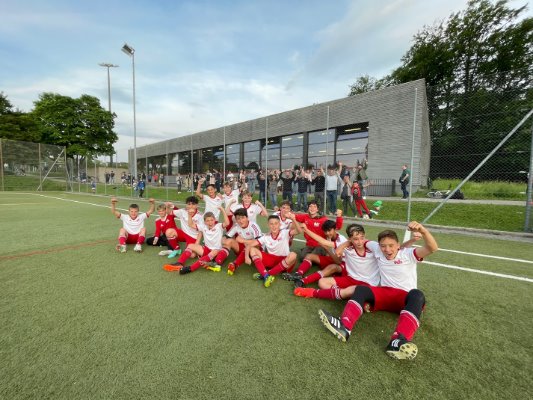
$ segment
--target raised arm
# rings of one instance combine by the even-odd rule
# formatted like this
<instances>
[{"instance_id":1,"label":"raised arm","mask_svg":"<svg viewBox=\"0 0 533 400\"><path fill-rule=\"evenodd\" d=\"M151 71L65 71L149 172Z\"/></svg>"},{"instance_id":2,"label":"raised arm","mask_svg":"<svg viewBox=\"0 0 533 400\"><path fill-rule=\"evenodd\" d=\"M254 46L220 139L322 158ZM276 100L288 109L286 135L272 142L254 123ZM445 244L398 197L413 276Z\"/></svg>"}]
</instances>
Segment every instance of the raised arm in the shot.
<instances>
[{"instance_id":1,"label":"raised arm","mask_svg":"<svg viewBox=\"0 0 533 400\"><path fill-rule=\"evenodd\" d=\"M436 241L432 235L427 228L426 228L421 224L415 221L409 222L408 229L412 232L417 232L421 234L424 240L424 246L416 249L416 255L420 258L424 258L438 250L438 246Z\"/></svg>"},{"instance_id":2,"label":"raised arm","mask_svg":"<svg viewBox=\"0 0 533 400\"><path fill-rule=\"evenodd\" d=\"M195 193L199 198L203 200L203 194L201 192L201 187L203 183L204 181L205 183L206 178L201 178L198 182L197 187Z\"/></svg>"},{"instance_id":3,"label":"raised arm","mask_svg":"<svg viewBox=\"0 0 533 400\"><path fill-rule=\"evenodd\" d=\"M121 214L120 212L116 210L116 203L119 201L114 197L112 197L111 200L111 211L115 217L119 218Z\"/></svg>"},{"instance_id":4,"label":"raised arm","mask_svg":"<svg viewBox=\"0 0 533 400\"><path fill-rule=\"evenodd\" d=\"M260 215L265 217L268 216L268 212L264 205L258 200L256 200L255 204L257 205L261 208L261 212Z\"/></svg>"},{"instance_id":5,"label":"raised arm","mask_svg":"<svg viewBox=\"0 0 533 400\"><path fill-rule=\"evenodd\" d=\"M223 217L223 221L222 224L225 229L230 223L230 221L228 216L223 206L219 206L219 210L220 210Z\"/></svg>"},{"instance_id":6,"label":"raised arm","mask_svg":"<svg viewBox=\"0 0 533 400\"><path fill-rule=\"evenodd\" d=\"M154 198L151 198L149 199L150 207L146 214L149 216L154 212L155 208L155 202Z\"/></svg>"}]
</instances>

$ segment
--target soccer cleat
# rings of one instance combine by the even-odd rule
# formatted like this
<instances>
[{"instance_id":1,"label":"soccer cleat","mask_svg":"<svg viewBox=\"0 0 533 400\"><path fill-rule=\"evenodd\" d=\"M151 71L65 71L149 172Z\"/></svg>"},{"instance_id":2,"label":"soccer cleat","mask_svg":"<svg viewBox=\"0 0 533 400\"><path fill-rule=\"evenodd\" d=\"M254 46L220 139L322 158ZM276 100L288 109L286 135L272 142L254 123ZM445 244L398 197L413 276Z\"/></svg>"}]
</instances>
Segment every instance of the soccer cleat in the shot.
<instances>
[{"instance_id":1,"label":"soccer cleat","mask_svg":"<svg viewBox=\"0 0 533 400\"><path fill-rule=\"evenodd\" d=\"M293 292L295 296L308 298L312 298L315 289L311 288L310 288L296 287Z\"/></svg>"},{"instance_id":2,"label":"soccer cleat","mask_svg":"<svg viewBox=\"0 0 533 400\"><path fill-rule=\"evenodd\" d=\"M415 358L417 354L418 350L417 346L413 343L407 340L404 336L400 334L397 338L391 340L386 349L386 353L391 357L397 359L402 360L406 359L411 360Z\"/></svg>"},{"instance_id":3,"label":"soccer cleat","mask_svg":"<svg viewBox=\"0 0 533 400\"><path fill-rule=\"evenodd\" d=\"M169 253L167 258L171 259L172 258L177 257L175 256L181 255L181 249L177 248L179 249L176 249Z\"/></svg>"},{"instance_id":4,"label":"soccer cleat","mask_svg":"<svg viewBox=\"0 0 533 400\"><path fill-rule=\"evenodd\" d=\"M261 280L265 279L263 277L260 273L254 273L252 276L253 279L256 280Z\"/></svg>"},{"instance_id":5,"label":"soccer cleat","mask_svg":"<svg viewBox=\"0 0 533 400\"><path fill-rule=\"evenodd\" d=\"M234 263L230 263L228 264L227 275L230 276L234 275L236 268L235 264Z\"/></svg>"},{"instance_id":6,"label":"soccer cleat","mask_svg":"<svg viewBox=\"0 0 533 400\"><path fill-rule=\"evenodd\" d=\"M184 267L179 270L179 274L182 275L187 274L192 272L190 266L186 266Z\"/></svg>"},{"instance_id":7,"label":"soccer cleat","mask_svg":"<svg viewBox=\"0 0 533 400\"><path fill-rule=\"evenodd\" d=\"M340 320L324 310L319 310L318 313L321 320L325 327L336 337L341 341L345 342L349 339L350 333L344 326Z\"/></svg>"},{"instance_id":8,"label":"soccer cleat","mask_svg":"<svg viewBox=\"0 0 533 400\"><path fill-rule=\"evenodd\" d=\"M211 266L207 266L206 269L214 272L220 272L221 270L221 266L219 265L215 265Z\"/></svg>"},{"instance_id":9,"label":"soccer cleat","mask_svg":"<svg viewBox=\"0 0 533 400\"><path fill-rule=\"evenodd\" d=\"M305 285L302 279L296 279L292 282L294 282L294 287L297 288L301 288Z\"/></svg>"},{"instance_id":10,"label":"soccer cleat","mask_svg":"<svg viewBox=\"0 0 533 400\"><path fill-rule=\"evenodd\" d=\"M264 278L264 287L266 287L266 288L270 287L273 282L275 279L275 277L267 274Z\"/></svg>"},{"instance_id":11,"label":"soccer cleat","mask_svg":"<svg viewBox=\"0 0 533 400\"><path fill-rule=\"evenodd\" d=\"M171 272L180 271L183 267L184 266L178 263L173 263L175 264L165 264L163 267L163 269L169 272Z\"/></svg>"},{"instance_id":12,"label":"soccer cleat","mask_svg":"<svg viewBox=\"0 0 533 400\"><path fill-rule=\"evenodd\" d=\"M159 252L158 255L161 256L166 256L172 253L172 250L163 250Z\"/></svg>"},{"instance_id":13,"label":"soccer cleat","mask_svg":"<svg viewBox=\"0 0 533 400\"><path fill-rule=\"evenodd\" d=\"M125 253L127 250L127 249L126 245L122 245L118 244L116 247L116 250L121 253Z\"/></svg>"},{"instance_id":14,"label":"soccer cleat","mask_svg":"<svg viewBox=\"0 0 533 400\"><path fill-rule=\"evenodd\" d=\"M134 252L142 252L142 245L138 243L134 246Z\"/></svg>"},{"instance_id":15,"label":"soccer cleat","mask_svg":"<svg viewBox=\"0 0 533 400\"><path fill-rule=\"evenodd\" d=\"M302 275L300 273L296 272L294 274L288 273L283 273L282 275L282 279L290 281L294 281L300 279L302 279Z\"/></svg>"}]
</instances>

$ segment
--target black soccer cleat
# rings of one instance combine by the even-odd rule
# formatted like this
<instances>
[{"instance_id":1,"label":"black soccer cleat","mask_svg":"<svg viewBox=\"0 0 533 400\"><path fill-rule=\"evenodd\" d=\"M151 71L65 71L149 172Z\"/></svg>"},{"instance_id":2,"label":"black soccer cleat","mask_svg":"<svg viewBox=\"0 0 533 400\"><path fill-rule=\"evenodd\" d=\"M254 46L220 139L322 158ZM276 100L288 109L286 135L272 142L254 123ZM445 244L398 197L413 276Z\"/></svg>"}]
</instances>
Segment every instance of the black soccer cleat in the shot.
<instances>
[{"instance_id":1,"label":"black soccer cleat","mask_svg":"<svg viewBox=\"0 0 533 400\"><path fill-rule=\"evenodd\" d=\"M325 327L336 337L342 342L346 342L349 338L350 332L342 323L339 319L333 316L325 310L319 310L318 313L321 320Z\"/></svg>"},{"instance_id":2,"label":"black soccer cleat","mask_svg":"<svg viewBox=\"0 0 533 400\"><path fill-rule=\"evenodd\" d=\"M293 274L287 272L282 274L282 279L290 281L294 281L300 279L302 279L302 275L301 274L297 272Z\"/></svg>"},{"instance_id":3,"label":"black soccer cleat","mask_svg":"<svg viewBox=\"0 0 533 400\"><path fill-rule=\"evenodd\" d=\"M190 266L185 266L179 270L179 274L182 275L187 274L192 272Z\"/></svg>"},{"instance_id":4,"label":"black soccer cleat","mask_svg":"<svg viewBox=\"0 0 533 400\"><path fill-rule=\"evenodd\" d=\"M299 288L304 286L304 283L302 279L296 279L292 282L294 282L294 286L295 288Z\"/></svg>"},{"instance_id":5,"label":"black soccer cleat","mask_svg":"<svg viewBox=\"0 0 533 400\"><path fill-rule=\"evenodd\" d=\"M415 358L417 354L418 350L417 346L413 343L409 341L401 334L396 338L391 340L386 349L386 353L391 357L397 359L402 360L406 359L411 360Z\"/></svg>"}]
</instances>

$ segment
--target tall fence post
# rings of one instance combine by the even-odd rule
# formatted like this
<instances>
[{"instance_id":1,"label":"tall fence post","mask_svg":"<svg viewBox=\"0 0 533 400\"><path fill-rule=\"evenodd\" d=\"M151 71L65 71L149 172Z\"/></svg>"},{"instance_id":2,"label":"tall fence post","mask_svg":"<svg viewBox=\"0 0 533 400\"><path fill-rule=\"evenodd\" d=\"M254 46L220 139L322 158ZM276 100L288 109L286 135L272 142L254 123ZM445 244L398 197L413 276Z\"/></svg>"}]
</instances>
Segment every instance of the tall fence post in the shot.
<instances>
[{"instance_id":1,"label":"tall fence post","mask_svg":"<svg viewBox=\"0 0 533 400\"><path fill-rule=\"evenodd\" d=\"M39 143L38 146L38 162L39 176L39 180L40 184L39 186L41 189L42 192L42 185L43 183L42 178L42 174L41 155L41 143Z\"/></svg>"},{"instance_id":2,"label":"tall fence post","mask_svg":"<svg viewBox=\"0 0 533 400\"><path fill-rule=\"evenodd\" d=\"M4 191L4 170L3 155L3 151L2 140L0 137L0 178L2 183L1 188L2 186L2 191Z\"/></svg>"},{"instance_id":3,"label":"tall fence post","mask_svg":"<svg viewBox=\"0 0 533 400\"><path fill-rule=\"evenodd\" d=\"M532 227L530 223L532 202L533 177L533 124L532 122L531 135L530 157L529 166L528 180L527 191L527 197L525 218L525 222L524 231L527 232L533 231Z\"/></svg>"}]
</instances>

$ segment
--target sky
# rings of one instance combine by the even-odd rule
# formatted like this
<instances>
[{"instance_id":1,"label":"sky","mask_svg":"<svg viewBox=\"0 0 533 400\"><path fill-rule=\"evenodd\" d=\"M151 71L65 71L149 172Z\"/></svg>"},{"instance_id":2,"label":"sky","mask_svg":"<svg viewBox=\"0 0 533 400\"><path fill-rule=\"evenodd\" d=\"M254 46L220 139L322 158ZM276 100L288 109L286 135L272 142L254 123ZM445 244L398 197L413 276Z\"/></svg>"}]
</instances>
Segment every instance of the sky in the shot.
<instances>
[{"instance_id":1,"label":"sky","mask_svg":"<svg viewBox=\"0 0 533 400\"><path fill-rule=\"evenodd\" d=\"M358 76L366 75L381 78L401 64L401 58L411 46L413 36L424 27L445 19L452 13L466 8L467 0L186 0L105 0L78 1L62 0L0 0L0 89L16 109L29 112L41 93L50 92L77 98L86 93L99 98L102 106L108 109L108 90L107 69L98 64L109 63L119 66L110 69L111 107L116 116L114 129L120 138L115 145L118 161L127 161L127 150L134 147L133 110L133 60L120 50L125 42L135 50L136 143L140 146L344 97ZM526 0L509 2L514 8L526 4Z\"/></svg>"}]
</instances>

